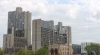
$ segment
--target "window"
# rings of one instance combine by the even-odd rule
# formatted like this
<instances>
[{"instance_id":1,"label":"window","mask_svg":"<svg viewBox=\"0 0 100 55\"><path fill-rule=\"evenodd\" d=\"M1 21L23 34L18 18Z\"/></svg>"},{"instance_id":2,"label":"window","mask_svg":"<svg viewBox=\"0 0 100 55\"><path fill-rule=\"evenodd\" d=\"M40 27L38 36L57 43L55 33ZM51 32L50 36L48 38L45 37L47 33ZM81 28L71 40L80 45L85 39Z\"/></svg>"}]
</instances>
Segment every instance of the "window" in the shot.
<instances>
[{"instance_id":1,"label":"window","mask_svg":"<svg viewBox=\"0 0 100 55\"><path fill-rule=\"evenodd\" d=\"M7 42L7 37L6 40Z\"/></svg>"}]
</instances>

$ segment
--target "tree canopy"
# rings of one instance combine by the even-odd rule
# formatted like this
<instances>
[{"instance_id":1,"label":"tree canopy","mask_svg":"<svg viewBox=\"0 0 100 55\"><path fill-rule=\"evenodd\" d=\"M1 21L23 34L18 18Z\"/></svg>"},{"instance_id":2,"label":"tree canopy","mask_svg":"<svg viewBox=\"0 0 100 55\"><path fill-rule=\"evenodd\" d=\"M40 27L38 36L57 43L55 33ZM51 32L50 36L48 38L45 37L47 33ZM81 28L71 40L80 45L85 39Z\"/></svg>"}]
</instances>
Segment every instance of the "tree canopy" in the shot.
<instances>
[{"instance_id":1,"label":"tree canopy","mask_svg":"<svg viewBox=\"0 0 100 55\"><path fill-rule=\"evenodd\" d=\"M48 47L45 43L44 46L34 52L35 51L30 50L26 50L22 49L14 54L15 55L48 55L49 51L48 52Z\"/></svg>"},{"instance_id":2,"label":"tree canopy","mask_svg":"<svg viewBox=\"0 0 100 55\"><path fill-rule=\"evenodd\" d=\"M26 50L22 49L20 50L13 55L34 55L34 52L31 50Z\"/></svg>"},{"instance_id":3,"label":"tree canopy","mask_svg":"<svg viewBox=\"0 0 100 55\"><path fill-rule=\"evenodd\" d=\"M28 48L28 50L32 50L32 45L29 45Z\"/></svg>"},{"instance_id":4,"label":"tree canopy","mask_svg":"<svg viewBox=\"0 0 100 55\"><path fill-rule=\"evenodd\" d=\"M23 49L19 50L19 51L14 54L16 55L25 55L25 52L27 52Z\"/></svg>"},{"instance_id":5,"label":"tree canopy","mask_svg":"<svg viewBox=\"0 0 100 55\"><path fill-rule=\"evenodd\" d=\"M0 49L0 55L3 55L3 52L1 48Z\"/></svg>"},{"instance_id":6,"label":"tree canopy","mask_svg":"<svg viewBox=\"0 0 100 55\"><path fill-rule=\"evenodd\" d=\"M96 44L92 43L91 44L85 47L86 52L87 50L88 55L94 55L96 52L96 55L99 55L100 53L100 44Z\"/></svg>"},{"instance_id":7,"label":"tree canopy","mask_svg":"<svg viewBox=\"0 0 100 55\"><path fill-rule=\"evenodd\" d=\"M31 45L28 50L22 49L17 52L14 53L14 55L48 55L49 53L48 47L45 43L44 46L37 50L35 52L31 50L31 46L32 47ZM0 55L4 54L3 53L3 52L0 48Z\"/></svg>"},{"instance_id":8,"label":"tree canopy","mask_svg":"<svg viewBox=\"0 0 100 55\"><path fill-rule=\"evenodd\" d=\"M34 52L35 51L30 50L26 50L26 55L35 55Z\"/></svg>"},{"instance_id":9,"label":"tree canopy","mask_svg":"<svg viewBox=\"0 0 100 55\"><path fill-rule=\"evenodd\" d=\"M48 55L49 51L48 50L48 46L45 44L44 46L35 52L35 55Z\"/></svg>"}]
</instances>

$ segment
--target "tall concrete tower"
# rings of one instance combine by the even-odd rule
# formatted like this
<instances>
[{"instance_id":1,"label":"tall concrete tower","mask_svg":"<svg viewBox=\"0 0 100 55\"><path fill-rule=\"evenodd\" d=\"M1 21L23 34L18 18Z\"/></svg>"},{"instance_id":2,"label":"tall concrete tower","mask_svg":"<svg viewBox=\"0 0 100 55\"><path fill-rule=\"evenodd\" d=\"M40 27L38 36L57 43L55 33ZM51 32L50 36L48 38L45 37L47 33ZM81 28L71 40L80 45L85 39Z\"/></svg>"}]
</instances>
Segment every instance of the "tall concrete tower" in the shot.
<instances>
[{"instance_id":1,"label":"tall concrete tower","mask_svg":"<svg viewBox=\"0 0 100 55\"><path fill-rule=\"evenodd\" d=\"M54 29L54 21L50 20L51 21L46 21L39 19L35 19L37 20L33 20L32 23L32 50L37 50L43 46L45 44L49 45L53 45L53 41Z\"/></svg>"},{"instance_id":2,"label":"tall concrete tower","mask_svg":"<svg viewBox=\"0 0 100 55\"><path fill-rule=\"evenodd\" d=\"M57 44L62 44L68 46L68 52L71 52L72 50L72 46L71 33L71 27L69 26L62 26L62 23L60 22L58 22L58 25L55 25L54 30L54 43ZM70 55L70 53L67 54Z\"/></svg>"},{"instance_id":3,"label":"tall concrete tower","mask_svg":"<svg viewBox=\"0 0 100 55\"><path fill-rule=\"evenodd\" d=\"M71 44L71 27L69 26L62 26L62 23L60 22L58 22L58 25L55 25L54 30L54 43L57 44L58 42L58 41L62 44L72 45Z\"/></svg>"},{"instance_id":4,"label":"tall concrete tower","mask_svg":"<svg viewBox=\"0 0 100 55\"><path fill-rule=\"evenodd\" d=\"M23 9L21 7L17 7L15 11L12 11L8 12L8 23L7 34L12 34L16 37L25 37L27 39L28 45L28 46L31 45L31 14L28 10L27 12L21 10Z\"/></svg>"}]
</instances>

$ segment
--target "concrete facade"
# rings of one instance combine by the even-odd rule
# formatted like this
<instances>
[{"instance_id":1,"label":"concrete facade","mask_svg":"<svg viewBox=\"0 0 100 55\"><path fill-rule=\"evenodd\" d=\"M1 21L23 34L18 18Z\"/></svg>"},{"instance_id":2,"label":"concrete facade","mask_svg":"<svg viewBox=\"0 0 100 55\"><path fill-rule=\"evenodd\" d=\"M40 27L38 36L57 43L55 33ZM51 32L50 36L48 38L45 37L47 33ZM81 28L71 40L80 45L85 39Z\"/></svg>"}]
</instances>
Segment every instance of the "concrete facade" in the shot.
<instances>
[{"instance_id":1,"label":"concrete facade","mask_svg":"<svg viewBox=\"0 0 100 55\"><path fill-rule=\"evenodd\" d=\"M28 46L31 45L31 14L28 10L27 12L23 11L21 7L17 7L15 11L9 11L8 14L8 23L7 34L4 34L3 37L3 48L4 54L13 54L13 53L18 51L22 48L27 49Z\"/></svg>"},{"instance_id":2,"label":"concrete facade","mask_svg":"<svg viewBox=\"0 0 100 55\"><path fill-rule=\"evenodd\" d=\"M76 44L72 44L73 52L74 55L82 54L81 53L81 45Z\"/></svg>"},{"instance_id":3,"label":"concrete facade","mask_svg":"<svg viewBox=\"0 0 100 55\"><path fill-rule=\"evenodd\" d=\"M67 45L57 44L53 44L55 45L50 45L49 47L50 55L73 55L73 51L72 48ZM70 52L69 50L70 48Z\"/></svg>"},{"instance_id":4,"label":"concrete facade","mask_svg":"<svg viewBox=\"0 0 100 55\"><path fill-rule=\"evenodd\" d=\"M12 54L18 51L22 48L27 49L27 41L25 37L14 37L14 35L12 34L4 34L3 39L3 48L4 54Z\"/></svg>"},{"instance_id":5,"label":"concrete facade","mask_svg":"<svg viewBox=\"0 0 100 55\"><path fill-rule=\"evenodd\" d=\"M5 48L12 48L14 44L14 35L12 34L4 34L3 37L3 50L5 50Z\"/></svg>"},{"instance_id":6,"label":"concrete facade","mask_svg":"<svg viewBox=\"0 0 100 55\"><path fill-rule=\"evenodd\" d=\"M68 44L69 46L72 45L71 42L71 27L69 26L62 26L62 23L60 22L58 22L58 25L55 25L54 30L54 43L57 44L59 40L61 43L62 44Z\"/></svg>"},{"instance_id":7,"label":"concrete facade","mask_svg":"<svg viewBox=\"0 0 100 55\"><path fill-rule=\"evenodd\" d=\"M39 50L37 49L41 48L41 46L45 45L43 44L52 45L53 44L53 40L54 30L53 32L54 27L54 23L51 19L51 21L46 21L39 19L35 19L37 20L33 20L32 23L32 50Z\"/></svg>"},{"instance_id":8,"label":"concrete facade","mask_svg":"<svg viewBox=\"0 0 100 55\"><path fill-rule=\"evenodd\" d=\"M13 35L16 37L23 37L27 38L28 44L28 46L31 45L31 14L28 10L27 12L23 11L21 7L17 7L15 11L9 11L8 14L8 23L7 34L15 34ZM13 28L13 29L12 30L12 28ZM13 33L12 32L13 30Z\"/></svg>"},{"instance_id":9,"label":"concrete facade","mask_svg":"<svg viewBox=\"0 0 100 55\"><path fill-rule=\"evenodd\" d=\"M71 27L69 26L63 26L61 22L58 22L58 25L55 25L54 30L54 44L59 44L68 45L66 46L71 47L66 51L70 52L72 50L72 46L71 33Z\"/></svg>"},{"instance_id":10,"label":"concrete facade","mask_svg":"<svg viewBox=\"0 0 100 55\"><path fill-rule=\"evenodd\" d=\"M62 26L62 23L60 22L57 23L59 24L54 26L54 21L46 21L39 19L35 19L37 20L33 20L32 23L32 50L38 50L38 49L42 47L40 46L43 46L45 44L49 45L47 46L55 44L60 44L67 45L72 48L71 37L71 27L69 26ZM69 51L72 49L67 50Z\"/></svg>"}]
</instances>

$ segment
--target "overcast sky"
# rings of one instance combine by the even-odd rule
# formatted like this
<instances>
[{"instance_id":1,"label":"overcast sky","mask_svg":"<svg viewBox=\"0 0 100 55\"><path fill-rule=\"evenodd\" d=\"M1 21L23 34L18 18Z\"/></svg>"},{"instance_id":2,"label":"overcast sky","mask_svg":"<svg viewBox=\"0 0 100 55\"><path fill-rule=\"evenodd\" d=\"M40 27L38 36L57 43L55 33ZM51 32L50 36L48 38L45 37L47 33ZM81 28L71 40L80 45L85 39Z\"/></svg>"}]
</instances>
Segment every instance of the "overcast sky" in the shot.
<instances>
[{"instance_id":1,"label":"overcast sky","mask_svg":"<svg viewBox=\"0 0 100 55\"><path fill-rule=\"evenodd\" d=\"M0 46L4 45L3 44L3 34L6 34L7 32L7 23L8 15L8 11L13 11L17 8L15 7L22 7L24 11L30 11L32 14L32 20L35 19L42 18L40 19L47 20L54 20L55 24L57 24L57 22L62 22L63 24L63 25L67 26L71 26L72 30L72 43L76 44L80 44L82 42L96 42L100 43L100 0L0 0Z\"/></svg>"}]
</instances>

